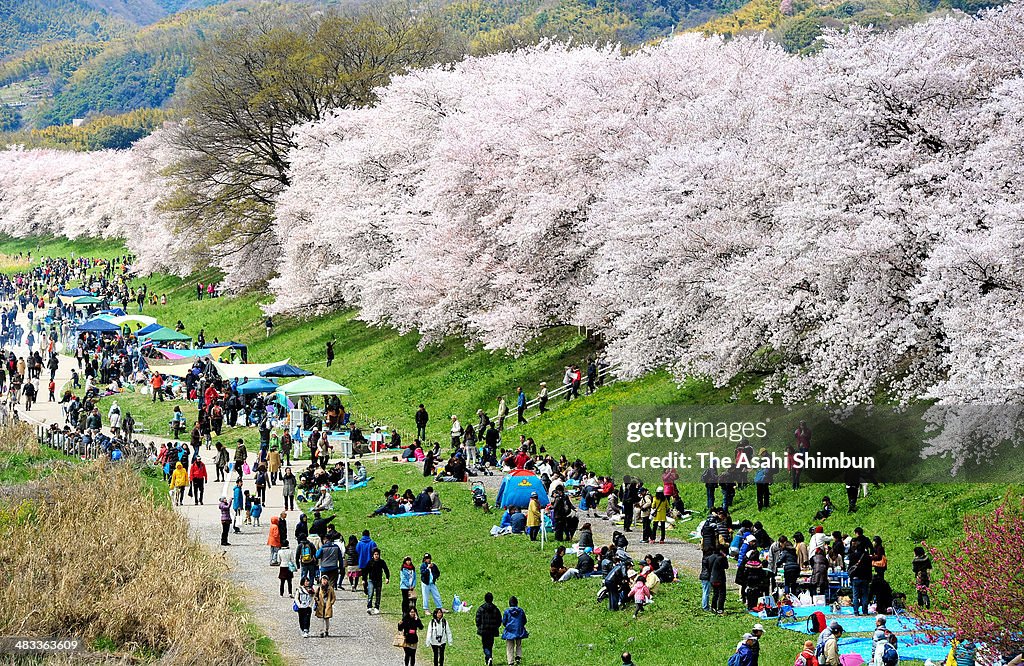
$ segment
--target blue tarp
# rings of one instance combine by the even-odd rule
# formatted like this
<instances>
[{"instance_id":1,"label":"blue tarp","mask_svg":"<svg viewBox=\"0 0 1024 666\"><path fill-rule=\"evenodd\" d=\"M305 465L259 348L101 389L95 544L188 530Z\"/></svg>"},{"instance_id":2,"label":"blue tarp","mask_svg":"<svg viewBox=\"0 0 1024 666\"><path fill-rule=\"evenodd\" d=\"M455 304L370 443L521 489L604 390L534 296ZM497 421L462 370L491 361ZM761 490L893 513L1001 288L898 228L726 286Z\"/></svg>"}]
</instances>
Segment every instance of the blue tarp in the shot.
<instances>
[{"instance_id":1,"label":"blue tarp","mask_svg":"<svg viewBox=\"0 0 1024 666\"><path fill-rule=\"evenodd\" d=\"M873 632L875 628L875 615L861 616L837 616L827 613L827 619L830 621L834 619L840 623L846 633L866 633ZM917 619L910 617L902 617L888 616L886 625L889 630L897 633L904 632L924 631L924 627ZM807 633L806 619L795 623L782 623L782 628L803 633ZM801 608L797 607L793 609L798 612L798 617L801 617L800 612Z\"/></svg>"},{"instance_id":2,"label":"blue tarp","mask_svg":"<svg viewBox=\"0 0 1024 666\"><path fill-rule=\"evenodd\" d=\"M947 638L941 638L932 643L924 642L928 637L923 635L899 636L897 648L901 661L924 661L930 658L934 663L943 664L950 650L951 644ZM866 662L870 664L872 649L872 639L867 637L840 638L839 645L839 650L841 654L855 653L860 655Z\"/></svg>"},{"instance_id":3,"label":"blue tarp","mask_svg":"<svg viewBox=\"0 0 1024 666\"><path fill-rule=\"evenodd\" d=\"M419 517L421 516L436 515L440 515L440 511L436 512L412 512L397 514L382 514L389 518Z\"/></svg>"},{"instance_id":4,"label":"blue tarp","mask_svg":"<svg viewBox=\"0 0 1024 666\"><path fill-rule=\"evenodd\" d=\"M549 505L549 499L542 482L533 472L525 470L515 470L504 477L498 491L495 503L497 507L502 508L515 507L528 508L531 494L536 491L541 507Z\"/></svg>"}]
</instances>

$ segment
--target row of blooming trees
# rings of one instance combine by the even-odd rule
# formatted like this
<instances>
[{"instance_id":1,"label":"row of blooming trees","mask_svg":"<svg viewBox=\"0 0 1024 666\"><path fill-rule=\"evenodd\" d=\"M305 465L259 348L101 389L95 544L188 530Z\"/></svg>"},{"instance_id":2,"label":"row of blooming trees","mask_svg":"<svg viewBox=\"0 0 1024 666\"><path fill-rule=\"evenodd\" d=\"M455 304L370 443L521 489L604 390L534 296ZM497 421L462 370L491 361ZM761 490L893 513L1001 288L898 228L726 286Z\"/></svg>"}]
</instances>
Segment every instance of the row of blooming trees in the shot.
<instances>
[{"instance_id":1,"label":"row of blooming trees","mask_svg":"<svg viewBox=\"0 0 1024 666\"><path fill-rule=\"evenodd\" d=\"M945 403L1003 404L1024 401L1022 174L1024 170L1024 8L1018 3L972 18L942 18L885 35L854 28L813 57L798 58L756 38L731 40L683 35L634 53L550 44L405 74L380 91L375 107L344 110L296 129L288 181L275 206L275 252L232 257L230 270L258 274L274 267L272 311L310 313L355 306L367 321L423 334L425 344L452 334L491 348L517 350L547 326L586 325L605 337L609 356L627 377L668 366L678 377L696 373L722 383L747 370L767 371L764 393L788 400L867 401L882 393L898 398L927 397ZM0 158L0 227L9 232L52 231L124 235L150 268L173 264L188 234L173 238L156 202L165 188L156 167L169 159L158 135L129 154L101 153L67 159L15 151ZM1019 425L1020 411L992 414L1008 433ZM956 447L939 439L937 453Z\"/></svg>"},{"instance_id":2,"label":"row of blooming trees","mask_svg":"<svg viewBox=\"0 0 1024 666\"><path fill-rule=\"evenodd\" d=\"M126 244L139 258L140 268L148 272L159 270L186 272L192 267L181 261L179 248L183 241L172 234L169 217L162 213L162 199L166 194L168 185L160 174L173 161L173 155L163 137L155 135L137 143L131 151L74 152L55 150L25 150L13 147L0 152L0 233L18 237L49 234L68 237L99 236L125 239Z\"/></svg>"}]
</instances>

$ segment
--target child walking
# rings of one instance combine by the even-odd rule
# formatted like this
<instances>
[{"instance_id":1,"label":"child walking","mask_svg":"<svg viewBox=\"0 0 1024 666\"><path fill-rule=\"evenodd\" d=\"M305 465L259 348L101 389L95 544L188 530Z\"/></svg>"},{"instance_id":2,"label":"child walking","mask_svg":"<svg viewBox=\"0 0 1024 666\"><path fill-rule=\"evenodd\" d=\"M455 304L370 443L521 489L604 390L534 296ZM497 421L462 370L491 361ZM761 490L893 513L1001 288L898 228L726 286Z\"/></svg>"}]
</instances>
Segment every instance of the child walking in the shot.
<instances>
[{"instance_id":1,"label":"child walking","mask_svg":"<svg viewBox=\"0 0 1024 666\"><path fill-rule=\"evenodd\" d=\"M251 510L252 524L257 527L261 526L260 517L262 513L262 505L259 498L255 496L251 498L252 503Z\"/></svg>"},{"instance_id":2,"label":"child walking","mask_svg":"<svg viewBox=\"0 0 1024 666\"><path fill-rule=\"evenodd\" d=\"M637 618L642 611L644 606L652 600L652 594L646 583L646 576L640 575L637 579L627 596L632 597L636 605L633 617Z\"/></svg>"}]
</instances>

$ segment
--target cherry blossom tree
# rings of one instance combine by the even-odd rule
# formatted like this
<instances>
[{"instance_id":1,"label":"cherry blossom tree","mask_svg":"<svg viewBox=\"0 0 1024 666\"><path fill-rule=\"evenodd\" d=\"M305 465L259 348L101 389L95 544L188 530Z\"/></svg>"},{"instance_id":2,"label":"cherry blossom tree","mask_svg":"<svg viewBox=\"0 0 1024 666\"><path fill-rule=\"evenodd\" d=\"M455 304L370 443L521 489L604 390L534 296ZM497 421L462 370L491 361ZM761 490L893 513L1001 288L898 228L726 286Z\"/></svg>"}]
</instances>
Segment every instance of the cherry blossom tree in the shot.
<instances>
[{"instance_id":1,"label":"cherry blossom tree","mask_svg":"<svg viewBox=\"0 0 1024 666\"><path fill-rule=\"evenodd\" d=\"M934 584L941 592L942 608L927 612L927 620L947 633L952 630L955 639L973 641L1005 654L1014 654L1020 647L1020 629L1024 624L1024 578L1019 561L1019 544L1024 525L1024 500L1007 500L992 514L964 518L964 535L957 545L947 550L930 549L935 565L940 574Z\"/></svg>"}]
</instances>

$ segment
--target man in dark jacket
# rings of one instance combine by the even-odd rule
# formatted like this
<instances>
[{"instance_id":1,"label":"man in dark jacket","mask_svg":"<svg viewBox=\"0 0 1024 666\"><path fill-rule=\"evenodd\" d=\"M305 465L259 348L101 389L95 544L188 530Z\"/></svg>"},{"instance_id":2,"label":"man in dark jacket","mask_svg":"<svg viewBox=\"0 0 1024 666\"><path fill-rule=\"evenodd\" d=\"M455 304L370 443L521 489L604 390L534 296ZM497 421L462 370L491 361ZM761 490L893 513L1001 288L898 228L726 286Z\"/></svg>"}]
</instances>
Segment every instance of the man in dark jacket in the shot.
<instances>
[{"instance_id":1,"label":"man in dark jacket","mask_svg":"<svg viewBox=\"0 0 1024 666\"><path fill-rule=\"evenodd\" d=\"M318 536L323 540L326 538L329 526L336 516L322 517L319 511L314 511L314 519L309 528L309 532Z\"/></svg>"},{"instance_id":2,"label":"man in dark jacket","mask_svg":"<svg viewBox=\"0 0 1024 666\"><path fill-rule=\"evenodd\" d=\"M308 539L309 531L309 526L306 515L305 513L300 513L299 517L299 521L295 529L295 537L298 544Z\"/></svg>"},{"instance_id":3,"label":"man in dark jacket","mask_svg":"<svg viewBox=\"0 0 1024 666\"><path fill-rule=\"evenodd\" d=\"M498 636L501 624L502 616L501 612L493 603L493 593L487 592L484 597L485 601L478 608L475 620L477 632L481 639L486 666L493 666L493 649L494 639Z\"/></svg>"},{"instance_id":4,"label":"man in dark jacket","mask_svg":"<svg viewBox=\"0 0 1024 666\"><path fill-rule=\"evenodd\" d=\"M415 414L415 421L417 429L417 433L416 437L422 441L426 441L426 434L425 430L429 419L428 413L423 404L420 404L416 413Z\"/></svg>"},{"instance_id":5,"label":"man in dark jacket","mask_svg":"<svg viewBox=\"0 0 1024 666\"><path fill-rule=\"evenodd\" d=\"M726 571L729 565L726 555L729 547L722 545L706 557L709 574L709 578L712 587L711 610L719 615L723 614L726 594Z\"/></svg>"},{"instance_id":6,"label":"man in dark jacket","mask_svg":"<svg viewBox=\"0 0 1024 666\"><path fill-rule=\"evenodd\" d=\"M367 613L373 615L379 614L382 585L390 583L390 572L388 566L381 557L381 552L379 548L374 548L364 571L367 582Z\"/></svg>"}]
</instances>

